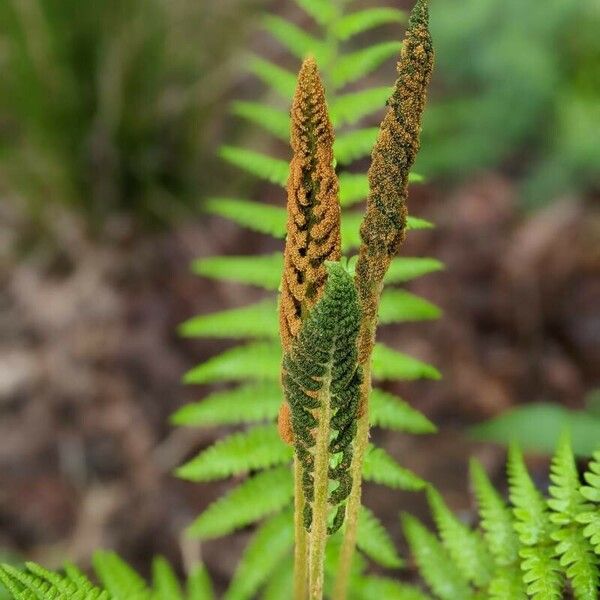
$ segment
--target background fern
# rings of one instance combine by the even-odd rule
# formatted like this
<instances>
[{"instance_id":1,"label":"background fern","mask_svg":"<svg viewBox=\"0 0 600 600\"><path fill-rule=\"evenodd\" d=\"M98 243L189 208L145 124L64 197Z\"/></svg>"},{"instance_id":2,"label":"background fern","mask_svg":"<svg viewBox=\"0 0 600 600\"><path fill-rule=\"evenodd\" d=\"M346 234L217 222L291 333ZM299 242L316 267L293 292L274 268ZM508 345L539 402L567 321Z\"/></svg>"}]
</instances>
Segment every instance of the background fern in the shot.
<instances>
[{"instance_id":1,"label":"background fern","mask_svg":"<svg viewBox=\"0 0 600 600\"><path fill-rule=\"evenodd\" d=\"M404 531L423 578L436 597L442 600L460 598L488 598L494 600L547 600L566 598L569 589L575 599L597 600L600 593L600 549L598 545L600 517L600 453L596 453L582 479L577 469L570 441L567 436L563 436L552 460L548 498L544 497L530 477L519 449L515 446L511 447L508 460L509 506L494 488L482 467L474 460L471 465L471 480L479 508L480 526L473 530L453 515L438 492L431 487L428 491L429 504L439 533L439 539L431 533L415 518L409 515L403 515Z\"/></svg>"},{"instance_id":2,"label":"background fern","mask_svg":"<svg viewBox=\"0 0 600 600\"><path fill-rule=\"evenodd\" d=\"M250 542L226 598L250 598L272 575L277 581L289 572L289 560L283 546L290 552L294 540L276 529L275 523L287 526L288 504L292 501L291 450L279 441L274 422L282 395L279 384L281 353L277 332L276 299L272 296L253 305L196 317L181 325L180 332L186 336L245 340L244 344L224 352L189 371L184 378L187 384L238 384L209 394L203 401L183 407L171 418L176 425L207 426L249 423L249 428L222 439L177 470L178 476L198 482L248 474L248 478L209 507L190 528L191 533L203 539L221 536L267 517ZM297 0L297 4L315 21L315 33L308 33L292 23L269 14L262 26L298 61L311 53L316 58L327 85L329 110L336 129L335 155L340 179L343 249L348 253L360 243L358 231L362 214L351 209L369 193L366 172L357 172L352 163L369 156L378 131L368 119L379 122L392 86L358 89L358 82L384 62L397 59L401 43L392 40L361 49L354 48L354 36L383 24L404 22L405 14L395 9L378 8L339 14L333 3L310 0ZM283 240L285 233L284 189L288 174L288 156L274 156L255 149L228 145L220 149L221 158L254 176L281 187L281 205L274 206L241 198L209 198L205 204L206 210L252 230ZM280 98L272 104L246 101L232 104L233 115L261 127L276 140L289 143L289 108L296 81L296 74L255 55L248 62L248 69ZM283 259L280 252L255 256L211 257L195 261L191 267L197 274L209 278L252 285L273 293L279 286ZM374 426L415 433L431 433L436 429L427 419L395 395L375 389L371 419ZM434 367L379 343L374 354L373 375L376 380L438 379L440 375ZM389 287L382 297L381 324L436 319L441 312L435 305L403 290ZM382 449L372 448L365 464L364 479L397 489L414 490L423 488L424 481L400 465ZM401 563L391 539L375 515L365 508L360 521L358 547L364 554L384 567L398 567ZM395 258L386 280L391 284L403 283L443 268L438 260L419 257ZM273 538L278 539L280 562L270 560L258 566L257 558L269 554ZM426 220L409 217L409 229L425 229L433 226ZM252 572L251 585L243 583L243 574ZM330 553L335 561L335 544L332 540ZM423 178L413 175L413 181Z\"/></svg>"}]
</instances>

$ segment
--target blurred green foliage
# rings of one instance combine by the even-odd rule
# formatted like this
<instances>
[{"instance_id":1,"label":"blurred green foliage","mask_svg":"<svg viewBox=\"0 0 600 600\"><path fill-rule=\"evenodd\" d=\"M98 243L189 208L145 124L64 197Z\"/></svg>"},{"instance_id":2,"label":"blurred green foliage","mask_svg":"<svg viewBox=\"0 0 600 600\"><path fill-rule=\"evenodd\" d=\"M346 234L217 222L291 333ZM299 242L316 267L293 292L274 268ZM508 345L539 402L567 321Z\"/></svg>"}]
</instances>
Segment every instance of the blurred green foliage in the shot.
<instances>
[{"instance_id":1,"label":"blurred green foliage","mask_svg":"<svg viewBox=\"0 0 600 600\"><path fill-rule=\"evenodd\" d=\"M417 169L427 175L435 174L460 178L476 170L503 165L522 182L523 199L529 207L550 200L569 189L579 191L600 183L600 145L597 140L600 128L600 3L596 0L551 0L525 3L521 0L432 0L432 31L436 47L436 94L425 115L422 149Z\"/></svg>"},{"instance_id":2,"label":"blurred green foliage","mask_svg":"<svg viewBox=\"0 0 600 600\"><path fill-rule=\"evenodd\" d=\"M254 3L248 0L106 0L98 1L62 0L5 0L0 3L0 182L1 195L24 201L29 215L42 222L47 208L57 204L79 210L91 225L101 228L110 214L129 214L145 224L160 224L196 201L211 172L206 162L212 160L211 137L215 134L209 127L212 111L228 82L225 62L244 39L240 36Z\"/></svg>"}]
</instances>

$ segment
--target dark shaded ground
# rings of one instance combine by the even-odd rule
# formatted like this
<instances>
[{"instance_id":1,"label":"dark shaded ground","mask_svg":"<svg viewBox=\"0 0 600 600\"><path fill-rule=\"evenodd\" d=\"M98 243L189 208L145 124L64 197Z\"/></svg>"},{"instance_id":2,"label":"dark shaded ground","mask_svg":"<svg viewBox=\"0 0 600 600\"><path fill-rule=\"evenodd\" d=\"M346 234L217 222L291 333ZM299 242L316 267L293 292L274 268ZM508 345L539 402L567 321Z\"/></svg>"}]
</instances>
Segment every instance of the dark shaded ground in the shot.
<instances>
[{"instance_id":1,"label":"dark shaded ground","mask_svg":"<svg viewBox=\"0 0 600 600\"><path fill-rule=\"evenodd\" d=\"M51 260L40 256L19 263L7 258L0 266L0 547L53 566L68 557L84 565L94 547L112 547L143 570L150 556L160 552L181 565L181 557L201 553L220 584L229 576L248 532L200 547L180 540L182 528L229 484L195 485L174 480L168 472L183 459L216 439L223 432L173 431L166 418L178 406L199 396L198 390L184 389L178 381L185 370L224 347L223 343L182 341L174 334L178 323L194 314L232 306L257 297L258 291L196 279L186 268L192 257L214 254L266 251L272 243L216 218L203 220L163 236L139 238L123 235L109 244L92 244L78 235L79 224L61 216L56 227L63 241L63 254ZM565 199L530 217L517 214L515 193L510 182L495 174L485 174L454 192L430 187L414 190L410 205L416 214L435 220L438 229L411 234L403 250L406 255L432 255L446 262L447 270L415 281L409 288L442 306L445 314L441 321L389 328L382 334L398 348L436 364L444 374L443 382L419 382L392 387L439 425L441 432L434 439L374 433L401 462L440 487L455 510L470 511L466 477L468 454L476 453L501 482L503 452L492 447L470 443L461 435L466 426L520 403L547 400L579 408L585 393L597 385L600 372L600 215L592 200ZM399 540L398 512L403 509L425 516L421 497L371 486L365 501L382 516ZM8 212L1 218L0 248L7 249L18 224Z\"/></svg>"}]
</instances>

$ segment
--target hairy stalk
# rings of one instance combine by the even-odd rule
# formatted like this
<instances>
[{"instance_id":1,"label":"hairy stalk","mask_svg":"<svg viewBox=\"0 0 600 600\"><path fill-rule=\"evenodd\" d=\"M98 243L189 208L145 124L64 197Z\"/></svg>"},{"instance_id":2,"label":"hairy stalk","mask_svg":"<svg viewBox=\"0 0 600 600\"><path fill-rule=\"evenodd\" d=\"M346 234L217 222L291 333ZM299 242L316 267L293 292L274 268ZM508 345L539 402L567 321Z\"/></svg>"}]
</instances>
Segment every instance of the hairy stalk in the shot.
<instances>
[{"instance_id":1,"label":"hairy stalk","mask_svg":"<svg viewBox=\"0 0 600 600\"><path fill-rule=\"evenodd\" d=\"M294 600L306 600L308 591L308 535L303 522L303 511L305 500L303 491L302 480L303 472L302 465L297 456L294 459L294 530L295 534L294 561L295 566L293 588L293 596Z\"/></svg>"},{"instance_id":2,"label":"hairy stalk","mask_svg":"<svg viewBox=\"0 0 600 600\"><path fill-rule=\"evenodd\" d=\"M365 373L361 391L358 431L351 470L355 479L347 507L346 526L334 592L335 600L346 599L351 564L356 544L357 526L361 500L360 478L369 436L368 405L371 386L370 367L377 323L377 315L384 277L392 259L397 253L404 239L407 213L408 177L418 151L421 119L433 65L433 50L428 25L428 13L427 0L417 0L410 17L398 67L399 76L392 96L388 101L388 110L381 124L378 138L373 150L369 177L370 191L367 201L367 210L360 229L362 242L356 269L356 284L362 311L362 321L358 340L359 362Z\"/></svg>"}]
</instances>

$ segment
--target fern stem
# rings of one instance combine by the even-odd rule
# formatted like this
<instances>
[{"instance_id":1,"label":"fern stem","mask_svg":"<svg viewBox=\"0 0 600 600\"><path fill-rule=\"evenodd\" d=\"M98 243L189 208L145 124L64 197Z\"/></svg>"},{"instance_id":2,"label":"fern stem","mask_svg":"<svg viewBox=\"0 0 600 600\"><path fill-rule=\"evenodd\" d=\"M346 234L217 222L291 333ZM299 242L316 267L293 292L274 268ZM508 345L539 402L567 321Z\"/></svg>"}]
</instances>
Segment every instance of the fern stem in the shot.
<instances>
[{"instance_id":1,"label":"fern stem","mask_svg":"<svg viewBox=\"0 0 600 600\"><path fill-rule=\"evenodd\" d=\"M294 516L295 537L294 556L294 581L293 585L294 595L294 600L306 600L307 596L308 572L308 556L307 533L303 523L303 510L305 501L302 483L303 468L301 463L296 456L294 460L295 485Z\"/></svg>"},{"instance_id":2,"label":"fern stem","mask_svg":"<svg viewBox=\"0 0 600 600\"><path fill-rule=\"evenodd\" d=\"M313 515L310 539L309 584L310 588L309 595L310 600L320 600L323 596L324 570L324 561L327 536L329 465L329 449L331 410L330 394L331 372L324 377L324 384L319 394L320 406L318 413L318 425L316 439L314 475L314 492Z\"/></svg>"}]
</instances>

